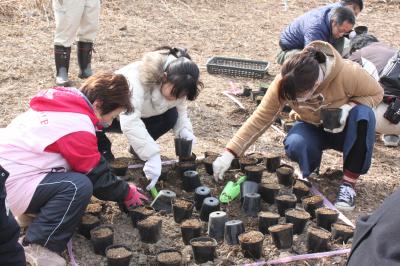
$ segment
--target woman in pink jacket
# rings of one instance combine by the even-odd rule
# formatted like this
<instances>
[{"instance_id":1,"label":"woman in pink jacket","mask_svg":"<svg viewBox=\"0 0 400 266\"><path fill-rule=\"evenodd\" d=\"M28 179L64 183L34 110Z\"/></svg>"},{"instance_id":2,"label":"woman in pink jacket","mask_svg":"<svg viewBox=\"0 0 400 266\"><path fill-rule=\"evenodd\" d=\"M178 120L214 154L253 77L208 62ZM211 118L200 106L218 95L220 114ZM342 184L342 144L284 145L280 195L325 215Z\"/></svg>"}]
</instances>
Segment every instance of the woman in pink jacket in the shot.
<instances>
[{"instance_id":1,"label":"woman in pink jacket","mask_svg":"<svg viewBox=\"0 0 400 266\"><path fill-rule=\"evenodd\" d=\"M74 88L58 87L42 91L31 100L29 110L18 116L4 129L0 130L0 163L10 174L6 182L7 199L12 213L16 216L27 214L37 215L27 229L23 244L27 260L32 265L66 265L65 260L59 255L65 248L81 218L92 195L100 199L122 203L127 207L140 204L144 196L139 193L136 188L111 173L105 160L98 151L97 144L96 131L108 126L116 116L123 112L132 112L132 108L128 83L124 76L116 74L101 74L90 77L79 90Z\"/></svg>"}]
</instances>

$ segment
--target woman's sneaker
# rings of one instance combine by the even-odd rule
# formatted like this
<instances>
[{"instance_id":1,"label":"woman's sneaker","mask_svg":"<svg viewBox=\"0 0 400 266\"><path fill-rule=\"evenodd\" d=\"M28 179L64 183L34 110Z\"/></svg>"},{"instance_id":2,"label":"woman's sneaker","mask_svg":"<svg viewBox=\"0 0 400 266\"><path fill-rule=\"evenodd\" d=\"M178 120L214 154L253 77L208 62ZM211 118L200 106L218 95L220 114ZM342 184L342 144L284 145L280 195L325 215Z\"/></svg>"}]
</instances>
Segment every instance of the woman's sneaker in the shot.
<instances>
[{"instance_id":1,"label":"woman's sneaker","mask_svg":"<svg viewBox=\"0 0 400 266\"><path fill-rule=\"evenodd\" d=\"M26 260L31 266L66 266L67 264L64 258L59 255L40 245L36 244L30 244L28 245L23 247L25 252Z\"/></svg>"},{"instance_id":2,"label":"woman's sneaker","mask_svg":"<svg viewBox=\"0 0 400 266\"><path fill-rule=\"evenodd\" d=\"M349 211L354 210L355 206L355 201L356 193L350 184L342 184L339 189L339 192L335 203L335 207L340 210Z\"/></svg>"},{"instance_id":3,"label":"woman's sneaker","mask_svg":"<svg viewBox=\"0 0 400 266\"><path fill-rule=\"evenodd\" d=\"M388 134L386 135L382 135L382 139L384 143L385 146L390 147L397 147L399 145L400 139L399 135L394 135Z\"/></svg>"}]
</instances>

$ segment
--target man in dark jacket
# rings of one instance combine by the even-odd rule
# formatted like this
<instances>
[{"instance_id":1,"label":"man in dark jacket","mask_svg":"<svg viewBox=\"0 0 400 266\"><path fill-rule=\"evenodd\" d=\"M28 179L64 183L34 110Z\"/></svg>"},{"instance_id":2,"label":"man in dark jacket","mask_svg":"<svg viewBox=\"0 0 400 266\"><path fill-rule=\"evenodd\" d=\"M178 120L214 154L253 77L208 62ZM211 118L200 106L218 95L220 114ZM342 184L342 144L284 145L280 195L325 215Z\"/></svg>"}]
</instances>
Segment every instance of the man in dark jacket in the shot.
<instances>
[{"instance_id":1,"label":"man in dark jacket","mask_svg":"<svg viewBox=\"0 0 400 266\"><path fill-rule=\"evenodd\" d=\"M398 146L400 141L400 123L395 123L385 118L384 114L388 109L390 105L396 98L400 98L400 88L394 84L383 81L380 78L385 67L392 58L397 54L398 50L385 43L379 41L375 36L367 34L362 34L352 38L350 46L350 55L349 59L360 64L363 68L369 72L373 77L379 81L384 90L384 97L383 102L378 105L374 110L376 118L376 132L383 134L382 139L384 142L385 146Z\"/></svg>"},{"instance_id":2,"label":"man in dark jacket","mask_svg":"<svg viewBox=\"0 0 400 266\"><path fill-rule=\"evenodd\" d=\"M277 56L277 63L282 64L288 58L300 51L307 45L313 41L319 40L331 43L342 55L343 51L343 41L338 42L345 34L351 31L355 23L355 13L349 8L341 6L337 7L329 5L335 7L314 9L304 14L293 21L290 25L285 28L281 34L279 44L282 51Z\"/></svg>"},{"instance_id":3,"label":"man in dark jacket","mask_svg":"<svg viewBox=\"0 0 400 266\"><path fill-rule=\"evenodd\" d=\"M26 266L24 251L22 247L18 242L19 234L20 230L13 216L6 205L5 199L6 195L5 190L5 183L7 176L8 178L9 173L0 166L0 237L0 265L15 266Z\"/></svg>"},{"instance_id":4,"label":"man in dark jacket","mask_svg":"<svg viewBox=\"0 0 400 266\"><path fill-rule=\"evenodd\" d=\"M399 225L400 221L400 210L399 206L400 196L400 190L398 190L389 197L382 204L375 212L370 215L364 216L358 219L356 226L356 230L353 238L352 249L347 264L349 266L374 265L386 265L384 266L400 265L400 248L398 244L398 241L400 237Z\"/></svg>"}]
</instances>

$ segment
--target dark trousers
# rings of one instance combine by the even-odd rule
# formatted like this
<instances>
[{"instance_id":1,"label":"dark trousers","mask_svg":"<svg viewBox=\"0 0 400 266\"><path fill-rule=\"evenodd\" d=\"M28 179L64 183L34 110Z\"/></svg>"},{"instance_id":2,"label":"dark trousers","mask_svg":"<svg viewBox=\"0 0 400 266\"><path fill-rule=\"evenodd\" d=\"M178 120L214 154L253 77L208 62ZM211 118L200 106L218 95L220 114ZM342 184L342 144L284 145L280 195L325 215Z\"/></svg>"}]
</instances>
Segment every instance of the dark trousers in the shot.
<instances>
[{"instance_id":1,"label":"dark trousers","mask_svg":"<svg viewBox=\"0 0 400 266\"><path fill-rule=\"evenodd\" d=\"M25 266L26 264L24 251L22 247L18 242L19 235L20 231L19 227L10 211L7 215L5 201L6 194L5 189L5 183L8 173L4 169L0 167L0 266Z\"/></svg>"},{"instance_id":2,"label":"dark trousers","mask_svg":"<svg viewBox=\"0 0 400 266\"><path fill-rule=\"evenodd\" d=\"M367 172L370 166L375 136L375 118L372 109L366 106L360 105L356 105L350 112L343 132L334 134L324 131L324 129L305 122L297 122L289 132L284 142L286 154L291 159L298 163L304 177L308 177L312 172L320 166L323 150L332 149L343 152L343 168L357 174L363 174Z\"/></svg>"},{"instance_id":3,"label":"dark trousers","mask_svg":"<svg viewBox=\"0 0 400 266\"><path fill-rule=\"evenodd\" d=\"M25 213L30 214L37 214L37 216L30 225L26 233L25 242L39 244L55 252L60 253L65 249L68 242L71 238L75 228L79 223L81 218L92 195L93 187L91 182L88 177L82 174L74 172L49 173L38 186L28 207Z\"/></svg>"},{"instance_id":4,"label":"dark trousers","mask_svg":"<svg viewBox=\"0 0 400 266\"><path fill-rule=\"evenodd\" d=\"M163 114L147 118L142 118L143 123L144 123L147 130L153 139L156 140L163 135L173 128L176 123L178 116L177 108L173 107L164 113ZM105 132L122 133L120 123L118 119L114 119L110 127L101 132L96 132L98 143L99 150L103 155L106 159L110 159L111 149L111 143L105 134Z\"/></svg>"}]
</instances>

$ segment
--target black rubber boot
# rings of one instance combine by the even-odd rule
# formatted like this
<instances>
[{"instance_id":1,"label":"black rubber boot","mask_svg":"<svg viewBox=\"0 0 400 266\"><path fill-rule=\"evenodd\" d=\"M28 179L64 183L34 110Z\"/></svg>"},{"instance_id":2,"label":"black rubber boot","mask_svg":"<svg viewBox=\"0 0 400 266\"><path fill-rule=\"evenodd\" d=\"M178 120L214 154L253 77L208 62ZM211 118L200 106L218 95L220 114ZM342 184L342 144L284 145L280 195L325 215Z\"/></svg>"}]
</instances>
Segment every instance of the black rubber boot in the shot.
<instances>
[{"instance_id":1,"label":"black rubber boot","mask_svg":"<svg viewBox=\"0 0 400 266\"><path fill-rule=\"evenodd\" d=\"M69 64L70 60L71 47L66 47L58 45L55 45L54 48L55 59L56 69L56 84L60 86L69 86L70 84L68 77Z\"/></svg>"},{"instance_id":2,"label":"black rubber boot","mask_svg":"<svg viewBox=\"0 0 400 266\"><path fill-rule=\"evenodd\" d=\"M77 42L77 54L78 62L80 69L79 78L83 78L81 79L87 78L92 75L91 64L91 60L93 48L93 43L89 42L79 42L81 41Z\"/></svg>"}]
</instances>

